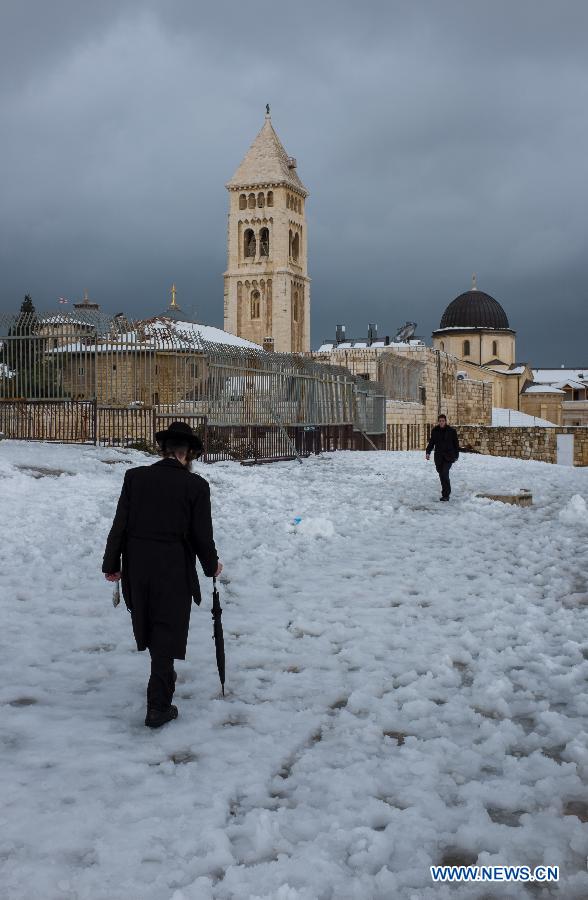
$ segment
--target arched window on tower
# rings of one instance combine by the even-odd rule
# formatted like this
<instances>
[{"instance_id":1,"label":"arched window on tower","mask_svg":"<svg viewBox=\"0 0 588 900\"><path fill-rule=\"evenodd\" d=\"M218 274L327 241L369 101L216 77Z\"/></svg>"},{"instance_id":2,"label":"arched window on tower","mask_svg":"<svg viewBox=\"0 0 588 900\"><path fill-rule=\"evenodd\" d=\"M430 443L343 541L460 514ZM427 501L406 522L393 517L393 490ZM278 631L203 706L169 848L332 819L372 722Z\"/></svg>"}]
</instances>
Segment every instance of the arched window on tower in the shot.
<instances>
[{"instance_id":1,"label":"arched window on tower","mask_svg":"<svg viewBox=\"0 0 588 900\"><path fill-rule=\"evenodd\" d=\"M291 229L289 232L289 257L292 257L292 252L293 234Z\"/></svg>"},{"instance_id":2,"label":"arched window on tower","mask_svg":"<svg viewBox=\"0 0 588 900\"><path fill-rule=\"evenodd\" d=\"M239 199L239 209L243 210L247 208L247 199L245 194L240 194Z\"/></svg>"},{"instance_id":3,"label":"arched window on tower","mask_svg":"<svg viewBox=\"0 0 588 900\"><path fill-rule=\"evenodd\" d=\"M300 304L299 291L297 288L294 290L293 303L293 318L294 322L298 323L300 319Z\"/></svg>"},{"instance_id":4,"label":"arched window on tower","mask_svg":"<svg viewBox=\"0 0 588 900\"><path fill-rule=\"evenodd\" d=\"M440 350L443 351L445 350L445 346L444 341L441 341L440 344Z\"/></svg>"},{"instance_id":5,"label":"arched window on tower","mask_svg":"<svg viewBox=\"0 0 588 900\"><path fill-rule=\"evenodd\" d=\"M248 206L250 209L254 209L256 205L256 200L255 195L254 193L250 193L248 197Z\"/></svg>"},{"instance_id":6,"label":"arched window on tower","mask_svg":"<svg viewBox=\"0 0 588 900\"><path fill-rule=\"evenodd\" d=\"M290 209L291 207L291 198L290 194L287 194L287 209Z\"/></svg>"},{"instance_id":7,"label":"arched window on tower","mask_svg":"<svg viewBox=\"0 0 588 900\"><path fill-rule=\"evenodd\" d=\"M497 358L498 354L498 341L494 340L492 343L492 354L494 358Z\"/></svg>"},{"instance_id":8,"label":"arched window on tower","mask_svg":"<svg viewBox=\"0 0 588 900\"><path fill-rule=\"evenodd\" d=\"M466 339L463 343L463 356L466 357L470 356L470 341Z\"/></svg>"},{"instance_id":9,"label":"arched window on tower","mask_svg":"<svg viewBox=\"0 0 588 900\"><path fill-rule=\"evenodd\" d=\"M252 229L246 229L244 233L244 257L249 258L255 258L256 252L256 240L255 235Z\"/></svg>"},{"instance_id":10,"label":"arched window on tower","mask_svg":"<svg viewBox=\"0 0 588 900\"><path fill-rule=\"evenodd\" d=\"M251 292L251 319L259 319L261 314L260 305L260 293L257 289Z\"/></svg>"},{"instance_id":11,"label":"arched window on tower","mask_svg":"<svg viewBox=\"0 0 588 900\"><path fill-rule=\"evenodd\" d=\"M265 257L269 257L269 230L266 226L260 230L259 241L260 239L260 256Z\"/></svg>"},{"instance_id":12,"label":"arched window on tower","mask_svg":"<svg viewBox=\"0 0 588 900\"><path fill-rule=\"evenodd\" d=\"M300 243L299 234L297 233L293 236L292 243L292 256L293 260L297 261L299 257L299 253Z\"/></svg>"},{"instance_id":13,"label":"arched window on tower","mask_svg":"<svg viewBox=\"0 0 588 900\"><path fill-rule=\"evenodd\" d=\"M272 207L273 207L273 191L268 191L267 196L267 206Z\"/></svg>"},{"instance_id":14,"label":"arched window on tower","mask_svg":"<svg viewBox=\"0 0 588 900\"><path fill-rule=\"evenodd\" d=\"M257 196L257 205L259 208L263 208L265 204L265 200L264 195L261 191Z\"/></svg>"}]
</instances>

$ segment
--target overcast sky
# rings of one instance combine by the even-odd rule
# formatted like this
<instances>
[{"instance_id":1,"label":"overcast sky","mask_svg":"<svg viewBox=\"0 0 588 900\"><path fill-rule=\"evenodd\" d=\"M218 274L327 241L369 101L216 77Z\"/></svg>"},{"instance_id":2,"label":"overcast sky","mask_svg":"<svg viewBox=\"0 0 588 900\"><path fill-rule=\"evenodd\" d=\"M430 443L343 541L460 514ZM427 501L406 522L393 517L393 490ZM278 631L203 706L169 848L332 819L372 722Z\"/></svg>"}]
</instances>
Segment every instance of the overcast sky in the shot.
<instances>
[{"instance_id":1,"label":"overcast sky","mask_svg":"<svg viewBox=\"0 0 588 900\"><path fill-rule=\"evenodd\" d=\"M438 0L363 2L196 2L189 0L1 0L0 17L0 311L14 310L29 291L38 310L56 308L56 297L79 298L85 288L107 311L150 316L167 306L172 280L177 284L179 303L204 323L222 325L228 194L224 188L262 125L266 101L271 103L273 124L308 189L309 273L312 279L312 342L315 347L341 323L359 337L373 321L388 335L410 318L427 341L448 302L469 287L475 270L479 288L499 299L518 334L518 357L535 365L588 365L588 115L588 4L583 0Z\"/></svg>"}]
</instances>

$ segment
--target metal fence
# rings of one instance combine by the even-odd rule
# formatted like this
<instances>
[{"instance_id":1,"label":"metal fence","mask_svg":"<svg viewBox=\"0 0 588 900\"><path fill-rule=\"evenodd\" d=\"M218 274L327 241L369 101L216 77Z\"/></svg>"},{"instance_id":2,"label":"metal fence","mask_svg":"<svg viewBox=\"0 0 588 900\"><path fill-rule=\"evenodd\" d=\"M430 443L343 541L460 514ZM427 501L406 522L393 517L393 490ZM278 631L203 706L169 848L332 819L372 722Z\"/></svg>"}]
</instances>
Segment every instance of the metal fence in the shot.
<instances>
[{"instance_id":1,"label":"metal fence","mask_svg":"<svg viewBox=\"0 0 588 900\"><path fill-rule=\"evenodd\" d=\"M208 455L231 459L245 447L254 447L256 455L280 456L299 452L297 442L306 453L309 445L354 445L349 436L353 429L370 434L385 434L385 402L381 385L366 382L342 366L320 364L307 357L266 352L251 346L220 343L207 339L218 331L167 316L132 321L122 314L111 318L83 309L72 313L40 315L29 309L13 315L0 315L0 430L12 437L125 445L153 443L153 435L161 422L183 419L201 428L209 443Z\"/></svg>"},{"instance_id":2,"label":"metal fence","mask_svg":"<svg viewBox=\"0 0 588 900\"><path fill-rule=\"evenodd\" d=\"M378 385L378 390L389 399L418 402L422 401L420 390L425 367L424 363L419 360L408 357L390 348L337 348L326 351L309 354L317 362L328 365L335 364L343 366L358 378Z\"/></svg>"}]
</instances>

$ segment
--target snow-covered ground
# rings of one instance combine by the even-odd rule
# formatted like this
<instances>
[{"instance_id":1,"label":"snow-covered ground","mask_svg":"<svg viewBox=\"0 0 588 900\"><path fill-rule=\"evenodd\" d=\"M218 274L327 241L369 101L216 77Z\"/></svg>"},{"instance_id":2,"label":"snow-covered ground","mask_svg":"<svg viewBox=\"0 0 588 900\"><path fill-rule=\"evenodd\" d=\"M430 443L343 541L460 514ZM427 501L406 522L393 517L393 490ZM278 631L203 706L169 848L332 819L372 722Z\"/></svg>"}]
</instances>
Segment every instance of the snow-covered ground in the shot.
<instances>
[{"instance_id":1,"label":"snow-covered ground","mask_svg":"<svg viewBox=\"0 0 588 900\"><path fill-rule=\"evenodd\" d=\"M146 461L139 452L0 442L0 705L0 896L15 900L223 900L234 897L279 900L406 900L532 896L523 885L433 886L428 866L444 861L561 866L560 886L535 889L532 897L587 898L588 812L588 512L588 470L465 455L453 469L452 503L440 505L436 470L418 453L339 453L305 461L249 469L230 463L200 468L211 483L217 540L230 582L222 587L228 665L227 698L220 698L207 602L193 613L188 660L177 664L179 720L154 733L143 726L147 657L135 651L127 611L111 605L111 590L99 574L103 547L126 466ZM518 508L473 498L477 490L500 492L531 488L534 507Z\"/></svg>"}]
</instances>

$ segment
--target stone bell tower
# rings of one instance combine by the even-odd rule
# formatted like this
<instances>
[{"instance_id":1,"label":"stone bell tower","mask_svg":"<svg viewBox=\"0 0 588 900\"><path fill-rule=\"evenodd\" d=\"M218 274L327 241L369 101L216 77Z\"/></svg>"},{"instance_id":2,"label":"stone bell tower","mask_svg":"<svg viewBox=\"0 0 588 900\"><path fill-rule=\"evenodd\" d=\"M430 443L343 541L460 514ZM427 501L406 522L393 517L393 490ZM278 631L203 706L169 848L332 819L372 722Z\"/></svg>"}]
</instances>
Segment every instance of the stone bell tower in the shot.
<instances>
[{"instance_id":1,"label":"stone bell tower","mask_svg":"<svg viewBox=\"0 0 588 900\"><path fill-rule=\"evenodd\" d=\"M229 192L228 237L228 263L224 278L224 329L270 350L281 352L301 352L310 350L310 281L307 271L307 234L304 202L309 194L297 174L296 160L288 156L273 127L268 105L264 124L232 179L226 185Z\"/></svg>"}]
</instances>

